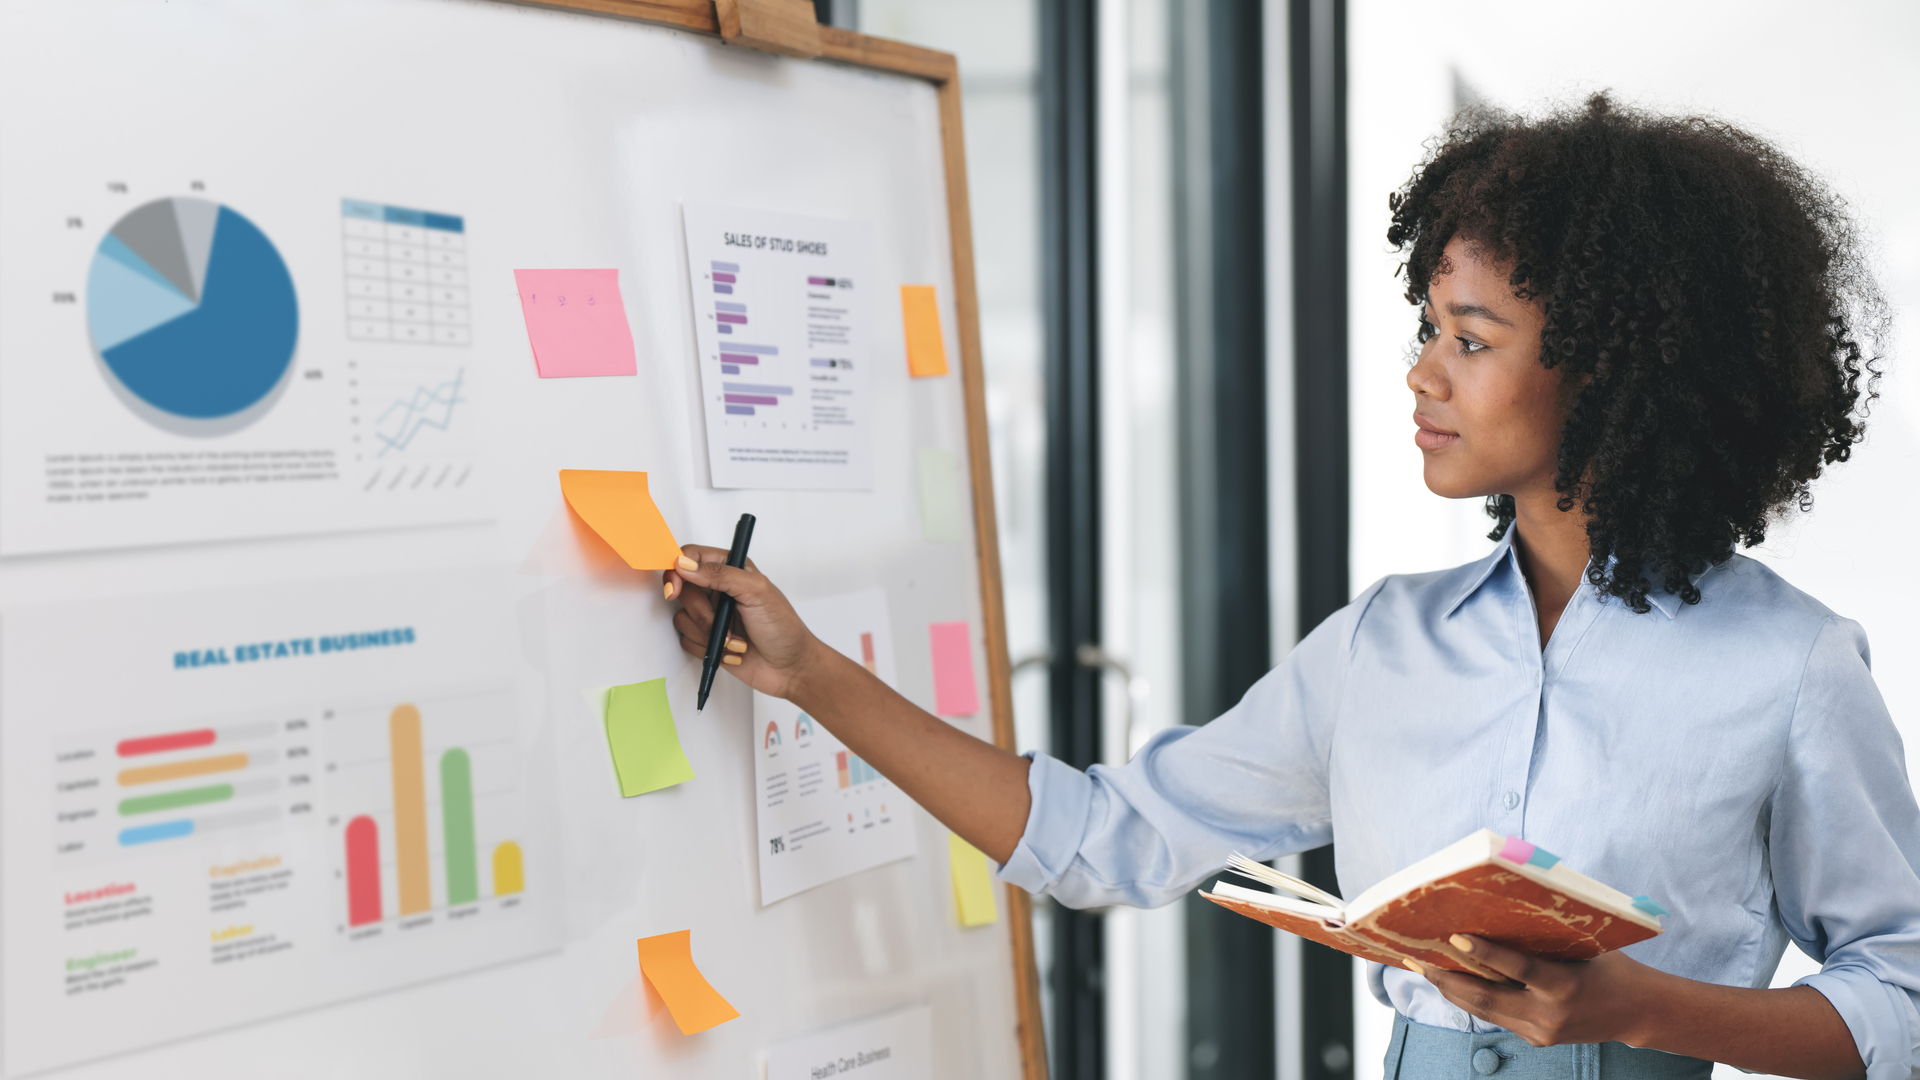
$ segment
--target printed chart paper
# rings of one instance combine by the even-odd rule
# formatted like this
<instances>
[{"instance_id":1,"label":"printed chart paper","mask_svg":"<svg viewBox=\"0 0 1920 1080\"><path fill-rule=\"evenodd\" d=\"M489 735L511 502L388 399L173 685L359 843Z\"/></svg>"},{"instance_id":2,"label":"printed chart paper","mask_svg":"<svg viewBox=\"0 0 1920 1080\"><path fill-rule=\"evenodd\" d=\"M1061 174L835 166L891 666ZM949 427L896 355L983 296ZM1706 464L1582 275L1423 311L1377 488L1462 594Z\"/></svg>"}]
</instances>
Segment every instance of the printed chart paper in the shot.
<instances>
[{"instance_id":1,"label":"printed chart paper","mask_svg":"<svg viewBox=\"0 0 1920 1080\"><path fill-rule=\"evenodd\" d=\"M560 945L549 835L541 831L522 726L509 574L465 570L13 609L0 629L0 883L4 883L4 1066L8 1075L34 1072L498 964ZM76 687L71 658L97 656L101 674Z\"/></svg>"},{"instance_id":2,"label":"printed chart paper","mask_svg":"<svg viewBox=\"0 0 1920 1080\"><path fill-rule=\"evenodd\" d=\"M793 704L755 692L753 713L761 891L763 906L863 870L916 854L911 803L896 787ZM796 603L797 613L822 641L861 663L890 686L894 680L894 658L884 590L876 589Z\"/></svg>"},{"instance_id":3,"label":"printed chart paper","mask_svg":"<svg viewBox=\"0 0 1920 1080\"><path fill-rule=\"evenodd\" d=\"M872 488L872 441L866 293L873 289L870 267L871 230L863 223L688 203L683 207L712 484L718 488L865 489Z\"/></svg>"},{"instance_id":4,"label":"printed chart paper","mask_svg":"<svg viewBox=\"0 0 1920 1080\"><path fill-rule=\"evenodd\" d=\"M932 1075L931 1056L932 1029L931 1006L920 1005L845 1025L827 1031L782 1043L769 1049L766 1080L810 1080L848 1075L864 1080L930 1080Z\"/></svg>"}]
</instances>

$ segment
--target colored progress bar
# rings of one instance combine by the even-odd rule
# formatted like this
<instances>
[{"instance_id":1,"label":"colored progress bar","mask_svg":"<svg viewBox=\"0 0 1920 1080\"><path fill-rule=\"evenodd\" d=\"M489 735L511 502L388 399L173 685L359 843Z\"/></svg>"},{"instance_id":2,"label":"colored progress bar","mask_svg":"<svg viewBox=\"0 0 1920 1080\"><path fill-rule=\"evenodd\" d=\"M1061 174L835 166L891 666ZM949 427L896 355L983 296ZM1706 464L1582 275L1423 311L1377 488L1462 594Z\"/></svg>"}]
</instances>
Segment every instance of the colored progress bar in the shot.
<instances>
[{"instance_id":1,"label":"colored progress bar","mask_svg":"<svg viewBox=\"0 0 1920 1080\"><path fill-rule=\"evenodd\" d=\"M116 744L115 755L124 758L213 745L218 742L229 742L273 736L279 727L271 721L216 729L206 728L127 739Z\"/></svg>"},{"instance_id":2,"label":"colored progress bar","mask_svg":"<svg viewBox=\"0 0 1920 1080\"><path fill-rule=\"evenodd\" d=\"M121 800L118 806L119 816L133 816L266 794L278 789L280 781L270 777L237 784L216 784Z\"/></svg>"},{"instance_id":3,"label":"colored progress bar","mask_svg":"<svg viewBox=\"0 0 1920 1080\"><path fill-rule=\"evenodd\" d=\"M121 770L117 777L119 786L133 786L239 770L254 765L267 764L277 757L271 750L262 752L226 754Z\"/></svg>"}]
</instances>

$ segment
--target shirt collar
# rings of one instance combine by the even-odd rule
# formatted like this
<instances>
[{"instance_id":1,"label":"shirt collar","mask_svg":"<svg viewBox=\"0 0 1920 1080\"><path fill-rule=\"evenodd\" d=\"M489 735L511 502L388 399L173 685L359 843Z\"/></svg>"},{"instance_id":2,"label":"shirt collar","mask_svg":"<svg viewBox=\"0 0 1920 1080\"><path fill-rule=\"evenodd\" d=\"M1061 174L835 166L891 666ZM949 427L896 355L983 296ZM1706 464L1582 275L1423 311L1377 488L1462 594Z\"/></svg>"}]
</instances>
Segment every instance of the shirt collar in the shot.
<instances>
[{"instance_id":1,"label":"shirt collar","mask_svg":"<svg viewBox=\"0 0 1920 1080\"><path fill-rule=\"evenodd\" d=\"M1515 529L1511 524L1494 549L1477 564L1465 583L1446 608L1444 617L1450 617L1489 580L1503 563L1511 563L1513 572L1517 574L1521 573L1513 547ZM1679 595L1656 586L1647 591L1647 601L1670 620L1676 617L1684 602ZM1690 575L1690 582L1696 587L1715 567ZM1649 583L1658 580L1652 573L1646 573Z\"/></svg>"}]
</instances>

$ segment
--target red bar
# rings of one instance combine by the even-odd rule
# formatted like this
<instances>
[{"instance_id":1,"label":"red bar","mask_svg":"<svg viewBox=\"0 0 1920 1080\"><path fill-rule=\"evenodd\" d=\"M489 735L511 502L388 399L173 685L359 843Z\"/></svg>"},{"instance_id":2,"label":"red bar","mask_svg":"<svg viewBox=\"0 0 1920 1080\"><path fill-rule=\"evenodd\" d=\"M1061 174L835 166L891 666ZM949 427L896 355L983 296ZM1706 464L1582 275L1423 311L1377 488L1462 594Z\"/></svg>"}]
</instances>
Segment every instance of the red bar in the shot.
<instances>
[{"instance_id":1,"label":"red bar","mask_svg":"<svg viewBox=\"0 0 1920 1080\"><path fill-rule=\"evenodd\" d=\"M122 758L211 745L215 742L216 734L213 729L202 729L163 735L124 740L117 744L117 754Z\"/></svg>"},{"instance_id":2,"label":"red bar","mask_svg":"<svg viewBox=\"0 0 1920 1080\"><path fill-rule=\"evenodd\" d=\"M346 829L346 870L350 927L382 921L382 911L377 826L372 817L360 816L351 820Z\"/></svg>"}]
</instances>

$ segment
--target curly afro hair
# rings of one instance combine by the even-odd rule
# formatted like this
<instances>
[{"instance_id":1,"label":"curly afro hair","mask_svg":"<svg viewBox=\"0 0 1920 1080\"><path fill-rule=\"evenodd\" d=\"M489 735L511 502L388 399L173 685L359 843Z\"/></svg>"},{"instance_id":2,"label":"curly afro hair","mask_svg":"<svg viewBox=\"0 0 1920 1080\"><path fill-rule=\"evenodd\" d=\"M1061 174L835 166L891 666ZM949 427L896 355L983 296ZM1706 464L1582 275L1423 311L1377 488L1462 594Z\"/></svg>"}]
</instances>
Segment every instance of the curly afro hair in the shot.
<instances>
[{"instance_id":1,"label":"curly afro hair","mask_svg":"<svg viewBox=\"0 0 1920 1080\"><path fill-rule=\"evenodd\" d=\"M1841 200L1772 145L1721 120L1653 115L1618 107L1602 93L1578 108L1531 120L1479 108L1458 115L1408 182L1390 197L1389 241L1403 256L1407 300L1423 306L1449 240L1458 237L1499 261L1511 261L1514 295L1544 308L1541 362L1566 371L1571 407L1559 444L1555 486L1561 511L1583 510L1593 557L1586 575L1593 586L1644 614L1655 586L1697 604L1692 577L1762 539L1773 515L1811 507L1810 482L1859 443L1879 372L1872 349L1883 337L1886 315ZM1516 517L1511 494L1487 498L1498 540ZM1420 342L1436 332L1423 321Z\"/></svg>"}]
</instances>

